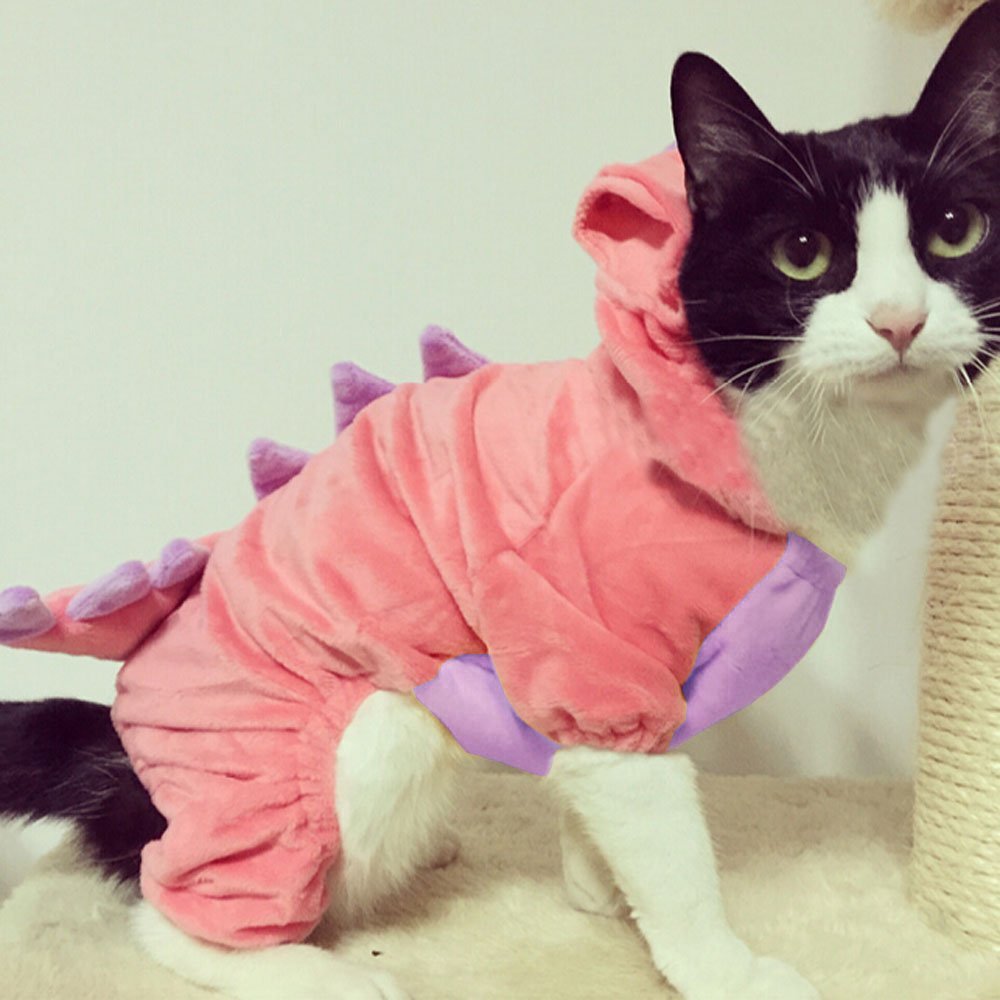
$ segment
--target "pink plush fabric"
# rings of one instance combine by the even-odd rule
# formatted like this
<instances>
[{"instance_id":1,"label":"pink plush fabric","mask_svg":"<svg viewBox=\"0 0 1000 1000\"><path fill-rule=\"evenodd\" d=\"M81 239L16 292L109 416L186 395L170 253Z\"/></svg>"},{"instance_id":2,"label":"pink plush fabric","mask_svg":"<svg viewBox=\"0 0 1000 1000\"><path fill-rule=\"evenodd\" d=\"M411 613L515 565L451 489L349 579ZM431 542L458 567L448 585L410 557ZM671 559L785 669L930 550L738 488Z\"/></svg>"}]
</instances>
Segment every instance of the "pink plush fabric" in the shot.
<instances>
[{"instance_id":1,"label":"pink plush fabric","mask_svg":"<svg viewBox=\"0 0 1000 1000\"><path fill-rule=\"evenodd\" d=\"M169 823L166 835L143 852L142 892L180 926L198 937L240 948L301 939L316 924L325 905L324 877L337 856L339 837L331 796L336 745L359 704L375 689L406 691L434 676L453 655L488 652L511 704L523 721L554 741L644 752L663 751L686 714L681 689L704 639L781 557L786 540L744 460L737 431L687 337L675 273L690 228L679 158L669 151L638 166L606 169L583 196L575 233L599 264L597 316L604 342L584 361L481 367L463 377L402 386L366 405L339 439L284 486L264 498L240 526L216 539L202 582L127 659L119 678L114 720L138 773Z\"/></svg>"},{"instance_id":2,"label":"pink plush fabric","mask_svg":"<svg viewBox=\"0 0 1000 1000\"><path fill-rule=\"evenodd\" d=\"M680 153L672 148L638 164L606 167L588 188L579 205L573 234L598 263L596 312L604 346L613 363L636 394L656 457L686 480L716 498L732 515L757 528L778 533L785 531L756 482L740 442L738 426L726 408L687 331L676 275L691 231Z\"/></svg>"},{"instance_id":3,"label":"pink plush fabric","mask_svg":"<svg viewBox=\"0 0 1000 1000\"><path fill-rule=\"evenodd\" d=\"M602 348L586 361L534 366L489 366L464 378L403 386L367 407L335 444L312 459L300 475L261 502L241 525L218 540L198 591L124 664L113 716L138 773L170 825L166 835L143 853L142 892L182 927L197 936L240 947L298 939L317 921L325 904L322 876L336 856L338 837L330 796L336 742L361 699L375 687L405 691L431 678L450 656L488 650L512 705L525 722L553 740L649 752L663 750L686 714L680 690L704 638L782 555L784 537L751 533L702 492L651 461L648 433L634 395Z\"/></svg>"}]
</instances>

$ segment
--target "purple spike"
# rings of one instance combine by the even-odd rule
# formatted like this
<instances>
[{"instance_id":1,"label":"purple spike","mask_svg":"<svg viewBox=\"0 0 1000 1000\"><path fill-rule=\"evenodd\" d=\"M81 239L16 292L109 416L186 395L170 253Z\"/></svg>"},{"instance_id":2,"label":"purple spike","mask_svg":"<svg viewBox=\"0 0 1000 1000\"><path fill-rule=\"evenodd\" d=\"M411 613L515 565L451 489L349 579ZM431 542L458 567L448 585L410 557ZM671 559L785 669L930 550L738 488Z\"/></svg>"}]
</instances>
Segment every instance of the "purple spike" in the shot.
<instances>
[{"instance_id":1,"label":"purple spike","mask_svg":"<svg viewBox=\"0 0 1000 1000\"><path fill-rule=\"evenodd\" d=\"M454 334L440 327L430 326L425 330L420 339L420 347L425 380L435 377L461 377L489 363L488 359L462 344Z\"/></svg>"},{"instance_id":2,"label":"purple spike","mask_svg":"<svg viewBox=\"0 0 1000 1000\"><path fill-rule=\"evenodd\" d=\"M36 590L26 587L11 587L0 592L0 644L13 642L34 637L49 631L55 623L55 616L45 605Z\"/></svg>"},{"instance_id":3,"label":"purple spike","mask_svg":"<svg viewBox=\"0 0 1000 1000\"><path fill-rule=\"evenodd\" d=\"M162 590L201 575L209 557L208 549L194 544L185 539L175 539L166 545L150 573L150 582L153 588Z\"/></svg>"},{"instance_id":4,"label":"purple spike","mask_svg":"<svg viewBox=\"0 0 1000 1000\"><path fill-rule=\"evenodd\" d=\"M376 399L388 393L395 388L394 384L377 376L350 362L342 362L334 365L331 370L331 381L334 401L335 423L337 434L350 425L362 409Z\"/></svg>"},{"instance_id":5,"label":"purple spike","mask_svg":"<svg viewBox=\"0 0 1000 1000\"><path fill-rule=\"evenodd\" d=\"M300 472L312 456L308 452L259 437L251 443L248 454L251 481L256 497L260 500L283 486Z\"/></svg>"},{"instance_id":6,"label":"purple spike","mask_svg":"<svg viewBox=\"0 0 1000 1000\"><path fill-rule=\"evenodd\" d=\"M108 615L145 597L151 590L150 576L142 562L131 561L122 564L109 573L94 581L79 591L68 604L66 610L67 616L76 621L87 621Z\"/></svg>"}]
</instances>

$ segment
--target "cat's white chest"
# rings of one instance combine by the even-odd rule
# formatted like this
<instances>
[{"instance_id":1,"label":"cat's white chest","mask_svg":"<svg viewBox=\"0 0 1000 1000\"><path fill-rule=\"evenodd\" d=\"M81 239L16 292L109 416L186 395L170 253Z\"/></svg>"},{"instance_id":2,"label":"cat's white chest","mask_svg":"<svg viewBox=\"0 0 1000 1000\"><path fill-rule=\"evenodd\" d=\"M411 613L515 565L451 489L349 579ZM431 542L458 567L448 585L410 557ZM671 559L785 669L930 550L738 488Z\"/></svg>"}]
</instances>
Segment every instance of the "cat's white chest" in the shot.
<instances>
[{"instance_id":1,"label":"cat's white chest","mask_svg":"<svg viewBox=\"0 0 1000 1000\"><path fill-rule=\"evenodd\" d=\"M929 413L948 395L949 383L945 378L915 377L912 384L893 387L900 399L873 401L855 396L820 395L801 390L767 390L741 401L740 420L746 447L763 488L780 518L798 533L847 563L861 543L879 527L888 503L906 471L918 461L925 444L925 427Z\"/></svg>"}]
</instances>

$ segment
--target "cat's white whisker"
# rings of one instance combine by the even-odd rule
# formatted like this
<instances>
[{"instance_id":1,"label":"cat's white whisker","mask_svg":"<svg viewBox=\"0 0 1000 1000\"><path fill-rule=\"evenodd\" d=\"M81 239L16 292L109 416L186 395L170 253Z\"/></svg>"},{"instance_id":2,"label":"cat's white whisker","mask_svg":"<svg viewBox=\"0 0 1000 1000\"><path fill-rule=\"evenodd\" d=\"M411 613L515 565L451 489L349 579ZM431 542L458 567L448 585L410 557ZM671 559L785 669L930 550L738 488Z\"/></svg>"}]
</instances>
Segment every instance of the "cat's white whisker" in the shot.
<instances>
[{"instance_id":1,"label":"cat's white whisker","mask_svg":"<svg viewBox=\"0 0 1000 1000\"><path fill-rule=\"evenodd\" d=\"M712 98L715 102L750 123L779 147L793 162L801 171L803 176L808 184L817 186L817 193L821 192L822 188L821 184L816 185L817 179L815 175L811 175L802 162L776 132L765 127L762 123L735 106L717 98ZM793 175L774 161L760 155L759 157L774 166L787 176L803 194L810 198L810 192L797 181ZM743 150L744 154L750 151Z\"/></svg>"},{"instance_id":2,"label":"cat's white whisker","mask_svg":"<svg viewBox=\"0 0 1000 1000\"><path fill-rule=\"evenodd\" d=\"M771 406L765 411L755 413L748 423L750 427L765 425L779 410L783 404L792 398L799 387L809 379L808 373L800 369L794 368L788 368L776 377L771 385L774 396Z\"/></svg>"},{"instance_id":3,"label":"cat's white whisker","mask_svg":"<svg viewBox=\"0 0 1000 1000\"><path fill-rule=\"evenodd\" d=\"M936 168L939 174L946 175L950 172L961 170L960 161L964 156L992 138L974 134L970 135L960 132L955 140L949 145L945 154Z\"/></svg>"},{"instance_id":4,"label":"cat's white whisker","mask_svg":"<svg viewBox=\"0 0 1000 1000\"><path fill-rule=\"evenodd\" d=\"M970 308L971 315L977 316L983 313L1000 308L1000 298L992 298L979 303L975 306Z\"/></svg>"},{"instance_id":5,"label":"cat's white whisker","mask_svg":"<svg viewBox=\"0 0 1000 1000\"><path fill-rule=\"evenodd\" d=\"M731 335L717 336L713 335L691 339L697 344L703 344L738 341L761 341L779 343L795 343L801 338L797 335L751 335L737 334Z\"/></svg>"},{"instance_id":6,"label":"cat's white whisker","mask_svg":"<svg viewBox=\"0 0 1000 1000\"><path fill-rule=\"evenodd\" d=\"M827 422L823 417L829 414L829 404L824 395L822 384L814 379L806 400L808 416L814 423L813 431L810 435L810 442L815 447L821 445L825 438Z\"/></svg>"},{"instance_id":7,"label":"cat's white whisker","mask_svg":"<svg viewBox=\"0 0 1000 1000\"><path fill-rule=\"evenodd\" d=\"M807 198L812 198L811 192L788 170L776 161L762 154L749 150L744 150L743 155L759 160L768 164L773 167L787 179L795 189L802 193Z\"/></svg>"},{"instance_id":8,"label":"cat's white whisker","mask_svg":"<svg viewBox=\"0 0 1000 1000\"><path fill-rule=\"evenodd\" d=\"M979 359L975 357L968 362L978 370L981 375L991 380L1000 388L1000 375L991 364L984 363Z\"/></svg>"},{"instance_id":9,"label":"cat's white whisker","mask_svg":"<svg viewBox=\"0 0 1000 1000\"><path fill-rule=\"evenodd\" d=\"M785 289L785 302L787 310L792 319L800 328L802 325L801 321L795 311L791 301L791 284L787 283Z\"/></svg>"},{"instance_id":10,"label":"cat's white whisker","mask_svg":"<svg viewBox=\"0 0 1000 1000\"><path fill-rule=\"evenodd\" d=\"M977 410L978 421L983 435L983 443L988 446L996 444L990 432L981 401L980 396L972 380L964 368L959 368L958 373L965 382L968 389L968 393L971 397Z\"/></svg>"},{"instance_id":11,"label":"cat's white whisker","mask_svg":"<svg viewBox=\"0 0 1000 1000\"><path fill-rule=\"evenodd\" d=\"M960 146L956 146L954 150L938 168L938 172L946 176L959 175L978 163L996 153L997 136L991 134L984 137L975 138ZM987 149L979 155L972 155L983 146L993 147Z\"/></svg>"},{"instance_id":12,"label":"cat's white whisker","mask_svg":"<svg viewBox=\"0 0 1000 1000\"><path fill-rule=\"evenodd\" d=\"M721 383L713 390L700 400L699 403L703 403L725 389L744 376L768 366L781 363L784 358L778 357L761 362L743 369L728 379Z\"/></svg>"},{"instance_id":13,"label":"cat's white whisker","mask_svg":"<svg viewBox=\"0 0 1000 1000\"><path fill-rule=\"evenodd\" d=\"M927 173L934 164L944 142L958 122L964 124L963 114L972 101L981 97L988 84L992 84L992 77L996 75L996 70L991 69L983 74L980 79L972 88L958 105L941 131L925 166L922 177L926 177Z\"/></svg>"},{"instance_id":14,"label":"cat's white whisker","mask_svg":"<svg viewBox=\"0 0 1000 1000\"><path fill-rule=\"evenodd\" d=\"M761 369L753 372L748 380L746 385L741 389L739 395L734 403L734 408L737 412L742 409L745 403L753 383L759 374ZM779 381L786 373L781 373L775 381Z\"/></svg>"},{"instance_id":15,"label":"cat's white whisker","mask_svg":"<svg viewBox=\"0 0 1000 1000\"><path fill-rule=\"evenodd\" d=\"M811 169L811 177L817 192L822 193L824 189L821 177L815 160L812 137L808 135L804 137L804 145Z\"/></svg>"}]
</instances>

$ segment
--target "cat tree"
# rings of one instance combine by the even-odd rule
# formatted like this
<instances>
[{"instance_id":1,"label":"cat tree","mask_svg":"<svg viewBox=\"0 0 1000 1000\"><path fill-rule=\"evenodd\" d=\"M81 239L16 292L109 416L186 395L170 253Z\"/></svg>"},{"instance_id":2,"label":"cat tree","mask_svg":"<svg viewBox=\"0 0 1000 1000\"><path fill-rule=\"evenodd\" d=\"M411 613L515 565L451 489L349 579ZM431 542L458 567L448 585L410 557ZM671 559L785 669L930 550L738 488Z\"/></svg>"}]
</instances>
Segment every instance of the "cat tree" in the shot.
<instances>
[{"instance_id":1,"label":"cat tree","mask_svg":"<svg viewBox=\"0 0 1000 1000\"><path fill-rule=\"evenodd\" d=\"M914 901L936 926L971 944L1000 949L1000 372L985 373L977 383L978 400L970 398L963 403L944 460L944 473L927 577L911 885Z\"/></svg>"},{"instance_id":2,"label":"cat tree","mask_svg":"<svg viewBox=\"0 0 1000 1000\"><path fill-rule=\"evenodd\" d=\"M948 25L955 26L984 0L877 0L884 16L919 32L938 30Z\"/></svg>"},{"instance_id":3,"label":"cat tree","mask_svg":"<svg viewBox=\"0 0 1000 1000\"><path fill-rule=\"evenodd\" d=\"M920 696L920 718L910 882L912 899L935 926L968 945L1000 950L1000 371L996 365L977 381L977 396L964 399L943 463L943 477L927 575ZM982 0L879 0L883 15L916 30L932 30L956 24Z\"/></svg>"}]
</instances>

